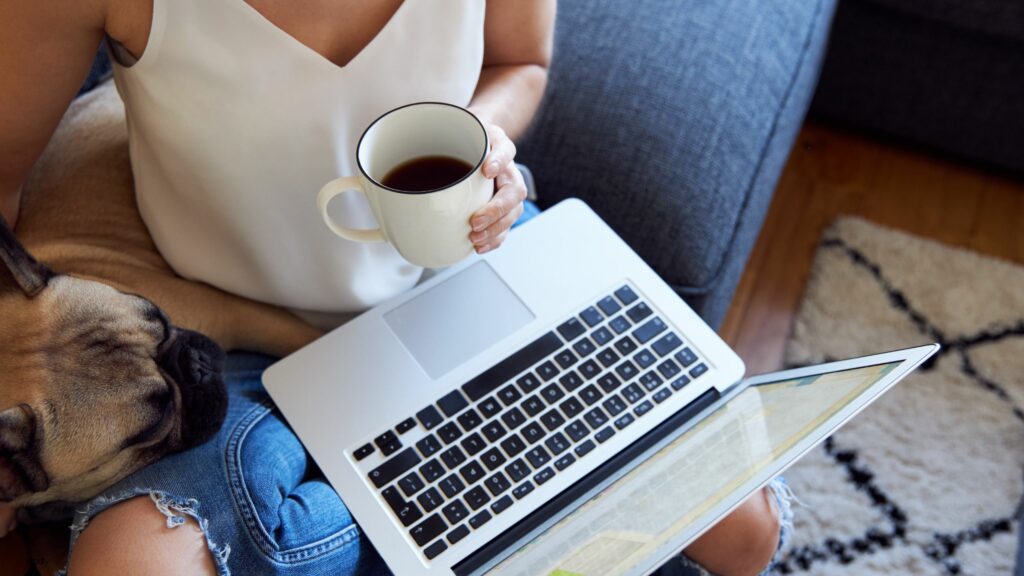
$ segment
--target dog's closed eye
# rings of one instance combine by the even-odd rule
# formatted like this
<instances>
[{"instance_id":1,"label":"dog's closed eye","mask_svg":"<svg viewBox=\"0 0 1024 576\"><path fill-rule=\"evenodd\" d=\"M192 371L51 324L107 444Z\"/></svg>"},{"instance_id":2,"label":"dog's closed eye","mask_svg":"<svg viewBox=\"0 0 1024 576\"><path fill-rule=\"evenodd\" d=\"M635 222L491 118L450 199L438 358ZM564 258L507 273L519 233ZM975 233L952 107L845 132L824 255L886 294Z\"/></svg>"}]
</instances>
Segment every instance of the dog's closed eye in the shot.
<instances>
[{"instance_id":1,"label":"dog's closed eye","mask_svg":"<svg viewBox=\"0 0 1024 576\"><path fill-rule=\"evenodd\" d=\"M166 433L170 419L174 411L174 396L169 387L149 394L144 403L152 408L152 413L160 415L151 424L139 432L125 440L123 448L149 443L159 439Z\"/></svg>"}]
</instances>

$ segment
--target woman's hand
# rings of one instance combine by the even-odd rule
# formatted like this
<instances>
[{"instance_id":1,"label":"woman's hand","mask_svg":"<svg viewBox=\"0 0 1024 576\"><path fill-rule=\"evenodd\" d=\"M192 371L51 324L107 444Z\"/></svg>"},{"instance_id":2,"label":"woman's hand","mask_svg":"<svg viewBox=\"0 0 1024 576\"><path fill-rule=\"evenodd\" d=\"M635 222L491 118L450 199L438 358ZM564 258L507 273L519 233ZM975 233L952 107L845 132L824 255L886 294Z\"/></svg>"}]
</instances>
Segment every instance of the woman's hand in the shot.
<instances>
[{"instance_id":1,"label":"woman's hand","mask_svg":"<svg viewBox=\"0 0 1024 576\"><path fill-rule=\"evenodd\" d=\"M482 254L499 247L504 241L512 225L524 211L523 202L527 195L526 185L521 174L514 164L516 149L514 144L501 127L483 120L487 132L491 148L483 164L483 176L495 179L495 193L489 202L472 216L470 220L472 231L469 237L478 254Z\"/></svg>"}]
</instances>

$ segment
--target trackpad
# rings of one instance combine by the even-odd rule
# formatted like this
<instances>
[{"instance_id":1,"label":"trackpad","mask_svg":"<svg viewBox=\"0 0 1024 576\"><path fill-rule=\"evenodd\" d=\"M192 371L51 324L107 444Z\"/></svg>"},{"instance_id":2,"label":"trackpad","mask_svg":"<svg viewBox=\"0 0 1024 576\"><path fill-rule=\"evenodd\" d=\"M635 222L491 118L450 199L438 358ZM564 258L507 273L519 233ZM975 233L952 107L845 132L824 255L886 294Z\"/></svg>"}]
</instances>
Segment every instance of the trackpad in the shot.
<instances>
[{"instance_id":1,"label":"trackpad","mask_svg":"<svg viewBox=\"0 0 1024 576\"><path fill-rule=\"evenodd\" d=\"M480 261L384 315L385 322L430 377L436 379L485 350L492 345L533 320L535 316L490 266L486 261Z\"/></svg>"}]
</instances>

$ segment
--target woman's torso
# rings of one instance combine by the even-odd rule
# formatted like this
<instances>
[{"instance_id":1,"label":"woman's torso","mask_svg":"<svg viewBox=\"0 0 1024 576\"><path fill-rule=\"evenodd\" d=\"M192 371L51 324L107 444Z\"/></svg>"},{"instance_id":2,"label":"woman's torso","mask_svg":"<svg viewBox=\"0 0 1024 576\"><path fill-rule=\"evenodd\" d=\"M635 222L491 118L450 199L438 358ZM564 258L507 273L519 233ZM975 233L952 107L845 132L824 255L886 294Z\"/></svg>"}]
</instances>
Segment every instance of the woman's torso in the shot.
<instances>
[{"instance_id":1,"label":"woman's torso","mask_svg":"<svg viewBox=\"0 0 1024 576\"><path fill-rule=\"evenodd\" d=\"M248 297L301 310L321 312L356 312L411 287L422 271L404 262L390 246L355 244L333 236L321 222L313 203L318 188L333 177L354 174L354 147L363 128L384 111L412 101L435 100L467 105L475 87L483 57L483 0L427 0L375 2L304 0L302 6L261 0L154 0L152 14L142 10L111 20L122 46L141 57L133 66L114 69L118 87L127 107L132 161L139 207L160 251L178 273ZM332 202L332 211L349 226L374 227L373 217L363 198L351 194Z\"/></svg>"}]
</instances>

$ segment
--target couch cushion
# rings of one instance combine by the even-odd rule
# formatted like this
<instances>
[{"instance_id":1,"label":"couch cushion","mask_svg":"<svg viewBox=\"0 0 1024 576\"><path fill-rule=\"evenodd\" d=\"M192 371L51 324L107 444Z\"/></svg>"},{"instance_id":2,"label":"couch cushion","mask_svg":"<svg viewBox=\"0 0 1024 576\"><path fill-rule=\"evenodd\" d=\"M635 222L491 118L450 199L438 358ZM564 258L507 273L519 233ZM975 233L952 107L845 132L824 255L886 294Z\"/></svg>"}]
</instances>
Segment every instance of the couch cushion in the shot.
<instances>
[{"instance_id":1,"label":"couch cushion","mask_svg":"<svg viewBox=\"0 0 1024 576\"><path fill-rule=\"evenodd\" d=\"M976 32L987 36L1000 38L1019 44L1024 44L1024 2L1019 0L845 0L873 4L894 12L925 20L940 22L959 30Z\"/></svg>"}]
</instances>

